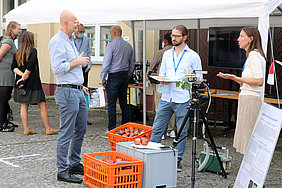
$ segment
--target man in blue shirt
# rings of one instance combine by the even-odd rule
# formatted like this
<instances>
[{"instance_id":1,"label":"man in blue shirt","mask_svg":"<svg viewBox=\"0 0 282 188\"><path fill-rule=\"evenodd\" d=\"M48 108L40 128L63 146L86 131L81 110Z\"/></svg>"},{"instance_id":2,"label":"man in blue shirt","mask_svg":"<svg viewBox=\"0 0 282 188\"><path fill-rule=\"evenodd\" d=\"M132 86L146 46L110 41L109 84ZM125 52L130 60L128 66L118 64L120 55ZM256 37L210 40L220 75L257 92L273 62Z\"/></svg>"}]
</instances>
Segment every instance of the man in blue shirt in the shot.
<instances>
[{"instance_id":1,"label":"man in blue shirt","mask_svg":"<svg viewBox=\"0 0 282 188\"><path fill-rule=\"evenodd\" d=\"M122 39L121 34L122 34L122 30L120 26L113 26L110 30L110 35L113 40L107 45L103 62L102 66L101 77L102 84L105 89L107 94L108 112L108 130L116 128L116 106L117 98L119 98L119 102L122 112L122 124L129 122L129 111L127 103L127 93L128 81L132 74L135 67L133 49L131 45ZM108 79L106 80L107 75L108 75Z\"/></svg>"},{"instance_id":2,"label":"man in blue shirt","mask_svg":"<svg viewBox=\"0 0 282 188\"><path fill-rule=\"evenodd\" d=\"M84 25L80 23L79 27L78 25L78 30L74 35L74 43L76 47L79 54L80 54L83 52L84 52L83 57L87 57L89 58L89 62L87 66L82 66L83 74L84 78L84 82L83 84L86 88L88 85L88 74L90 70L92 65L91 58L91 50L89 38L86 36L84 36L85 28L84 30Z\"/></svg>"},{"instance_id":3,"label":"man in blue shirt","mask_svg":"<svg viewBox=\"0 0 282 188\"><path fill-rule=\"evenodd\" d=\"M199 55L194 51L188 47L186 43L188 31L186 27L182 25L179 25L174 27L171 34L173 47L169 50L165 51L163 56L159 76L163 77L167 77L174 80L182 80L185 78L184 71L185 69L190 68L193 70L202 70L201 61ZM189 91L184 90L180 87L176 87L176 83L169 83L163 86L164 87L163 91L154 120L152 133L150 141L161 143L161 138L165 131L168 123L173 113L175 113L176 117L176 122L177 132L178 132L184 119L190 105L190 100ZM182 172L182 167L181 162L185 149L187 138L186 139L189 124L188 120L178 140L182 140L176 147L178 151L178 157L177 170ZM181 139L185 138L184 140Z\"/></svg>"},{"instance_id":4,"label":"man in blue shirt","mask_svg":"<svg viewBox=\"0 0 282 188\"><path fill-rule=\"evenodd\" d=\"M81 54L83 51L83 57L87 57L89 58L89 62L87 66L82 66L82 68L84 80L83 86L88 87L88 74L90 70L92 65L91 60L91 51L90 42L88 37L84 36L85 28L84 30L84 25L80 23L80 24L78 27L78 31L76 31L73 37L74 39L74 43L76 47L79 54ZM92 123L88 121L87 120L87 125L92 125Z\"/></svg>"},{"instance_id":5,"label":"man in blue shirt","mask_svg":"<svg viewBox=\"0 0 282 188\"><path fill-rule=\"evenodd\" d=\"M84 174L84 166L80 163L81 157L80 157L82 142L83 144L83 138L86 132L87 124L87 104L83 92L86 93L87 87L82 86L84 78L83 80L82 66L87 66L89 59L88 57L84 57L82 52L79 56L74 44L72 35L78 28L79 22L77 16L69 10L65 10L61 13L60 18L61 28L55 36L50 40L48 48L51 62L51 67L56 77L57 85L55 93L55 99L56 103L59 107L60 117L60 126L57 145L57 165L58 169L57 180L75 183L81 183L82 179L75 176L72 174ZM67 159L70 161L68 165Z\"/></svg>"}]
</instances>

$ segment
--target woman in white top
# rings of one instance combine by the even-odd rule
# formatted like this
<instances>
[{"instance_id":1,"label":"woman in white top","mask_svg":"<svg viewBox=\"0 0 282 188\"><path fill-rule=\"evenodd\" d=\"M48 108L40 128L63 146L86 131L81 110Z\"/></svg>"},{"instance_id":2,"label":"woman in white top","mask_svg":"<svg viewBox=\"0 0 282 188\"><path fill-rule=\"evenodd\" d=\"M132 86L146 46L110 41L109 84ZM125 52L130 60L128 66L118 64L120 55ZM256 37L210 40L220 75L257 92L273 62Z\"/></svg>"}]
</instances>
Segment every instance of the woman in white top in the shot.
<instances>
[{"instance_id":1,"label":"woman in white top","mask_svg":"<svg viewBox=\"0 0 282 188\"><path fill-rule=\"evenodd\" d=\"M240 92L238 102L237 118L236 123L236 128L234 137L233 146L237 152L244 154L250 138L262 103L264 99L264 91L266 58L262 49L261 41L261 37L259 32L257 28L249 27L244 27L241 31L238 40L239 47L242 49L245 49L247 58L245 62L244 66L242 70L242 77L238 77L234 75L230 74L225 74L220 72L216 75L225 79L229 79L234 81L241 85L240 88Z\"/></svg>"}]
</instances>

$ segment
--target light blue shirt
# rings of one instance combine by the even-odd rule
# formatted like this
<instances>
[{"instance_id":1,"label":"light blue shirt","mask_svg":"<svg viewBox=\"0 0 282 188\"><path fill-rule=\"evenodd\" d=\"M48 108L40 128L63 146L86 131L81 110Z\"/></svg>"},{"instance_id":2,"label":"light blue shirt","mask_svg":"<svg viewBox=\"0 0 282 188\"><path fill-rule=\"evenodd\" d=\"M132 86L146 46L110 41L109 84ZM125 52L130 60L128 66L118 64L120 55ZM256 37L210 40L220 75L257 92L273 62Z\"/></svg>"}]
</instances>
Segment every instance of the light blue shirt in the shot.
<instances>
[{"instance_id":1,"label":"light blue shirt","mask_svg":"<svg viewBox=\"0 0 282 188\"><path fill-rule=\"evenodd\" d=\"M134 70L135 66L134 59L134 55L132 46L127 42L122 39L121 37L117 37L111 42L107 45L105 52L104 60L103 61L101 75L100 74L102 83L106 83L106 78L108 73L113 73L123 71L128 71L128 77L130 78Z\"/></svg>"},{"instance_id":2,"label":"light blue shirt","mask_svg":"<svg viewBox=\"0 0 282 188\"><path fill-rule=\"evenodd\" d=\"M201 60L198 54L187 46L186 44L185 47L183 51L177 56L175 51L174 49L175 47L164 52L164 54L162 60L161 68L160 69L159 76L166 77L170 78L171 79L181 80L185 78L184 71L184 70L188 68L192 68L192 70L202 70L201 61ZM169 83L168 86L168 92L163 94L161 99L168 102L183 103L187 102L190 99L189 92L190 91L184 90L180 87L176 87L176 83ZM174 62L173 60L173 55L175 60ZM180 58L182 60L179 62Z\"/></svg>"},{"instance_id":3,"label":"light blue shirt","mask_svg":"<svg viewBox=\"0 0 282 188\"><path fill-rule=\"evenodd\" d=\"M90 45L89 38L85 36L84 37L80 39L76 38L75 34L74 36L73 34L74 42L74 43L76 47L79 54L82 54L80 53L84 52L83 57L89 57L89 62L87 66L87 68L91 69L92 64L91 59L91 49Z\"/></svg>"},{"instance_id":4,"label":"light blue shirt","mask_svg":"<svg viewBox=\"0 0 282 188\"><path fill-rule=\"evenodd\" d=\"M53 36L49 43L48 49L51 63L51 67L53 71L56 76L56 83L59 84L67 84L82 85L84 81L84 79L81 65L79 65L70 70L70 66L69 62L70 62L78 58L78 53L73 41L73 37L69 38L65 33L60 30L59 30L57 34Z\"/></svg>"}]
</instances>

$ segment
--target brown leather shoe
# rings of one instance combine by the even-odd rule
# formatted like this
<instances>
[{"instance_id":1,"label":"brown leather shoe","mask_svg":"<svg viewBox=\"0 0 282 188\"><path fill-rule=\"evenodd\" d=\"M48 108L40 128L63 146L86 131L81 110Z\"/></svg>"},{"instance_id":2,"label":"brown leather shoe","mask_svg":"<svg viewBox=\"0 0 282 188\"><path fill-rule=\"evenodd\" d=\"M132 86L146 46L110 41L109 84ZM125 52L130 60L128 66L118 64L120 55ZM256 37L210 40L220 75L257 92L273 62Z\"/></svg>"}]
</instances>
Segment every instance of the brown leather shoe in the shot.
<instances>
[{"instance_id":1,"label":"brown leather shoe","mask_svg":"<svg viewBox=\"0 0 282 188\"><path fill-rule=\"evenodd\" d=\"M57 134L59 131L59 129L55 129L53 130L46 130L46 135L50 135Z\"/></svg>"},{"instance_id":2,"label":"brown leather shoe","mask_svg":"<svg viewBox=\"0 0 282 188\"><path fill-rule=\"evenodd\" d=\"M29 130L31 131L24 131L24 135L28 135L37 134L37 132L35 131L33 131Z\"/></svg>"}]
</instances>

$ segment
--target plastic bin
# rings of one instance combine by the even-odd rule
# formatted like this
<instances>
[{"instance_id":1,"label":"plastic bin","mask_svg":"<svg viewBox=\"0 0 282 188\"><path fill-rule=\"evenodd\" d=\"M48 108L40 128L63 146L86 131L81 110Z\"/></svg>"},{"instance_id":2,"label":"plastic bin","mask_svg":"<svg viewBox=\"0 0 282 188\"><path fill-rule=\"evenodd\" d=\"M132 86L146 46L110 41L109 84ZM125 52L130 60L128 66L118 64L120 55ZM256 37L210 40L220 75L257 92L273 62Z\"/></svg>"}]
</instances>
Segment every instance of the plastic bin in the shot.
<instances>
[{"instance_id":1,"label":"plastic bin","mask_svg":"<svg viewBox=\"0 0 282 188\"><path fill-rule=\"evenodd\" d=\"M123 142L135 141L133 140L136 138L146 137L149 141L152 133L152 127L135 123L130 123L132 122L128 123L127 123L109 131L107 133L112 151L116 151L116 143ZM144 130L144 133L138 135L133 137L126 137L118 134L118 132L122 130L129 129L129 127L133 127L135 129Z\"/></svg>"},{"instance_id":2,"label":"plastic bin","mask_svg":"<svg viewBox=\"0 0 282 188\"><path fill-rule=\"evenodd\" d=\"M135 188L142 188L142 181L143 161L115 151L111 151L109 152L105 152L85 154L84 157L84 181L86 185L92 188ZM115 161L119 157L122 161L114 164L110 164L104 161L110 160Z\"/></svg>"}]
</instances>

